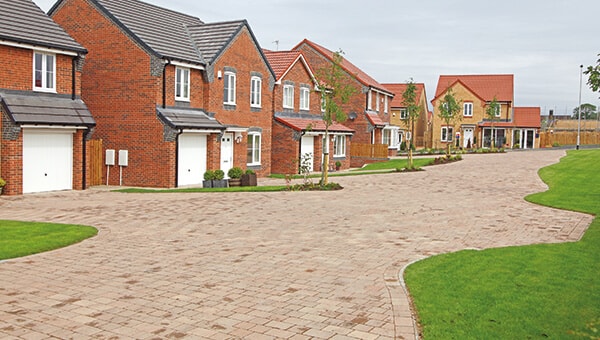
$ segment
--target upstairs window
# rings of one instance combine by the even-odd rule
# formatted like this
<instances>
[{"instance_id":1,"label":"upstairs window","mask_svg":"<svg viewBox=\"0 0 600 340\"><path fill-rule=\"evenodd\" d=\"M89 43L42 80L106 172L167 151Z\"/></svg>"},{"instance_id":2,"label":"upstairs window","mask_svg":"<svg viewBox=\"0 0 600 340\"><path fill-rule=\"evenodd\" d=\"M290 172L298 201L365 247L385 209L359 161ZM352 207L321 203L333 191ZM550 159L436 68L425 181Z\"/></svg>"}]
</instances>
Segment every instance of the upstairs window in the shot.
<instances>
[{"instance_id":1,"label":"upstairs window","mask_svg":"<svg viewBox=\"0 0 600 340\"><path fill-rule=\"evenodd\" d=\"M375 111L379 112L380 110L380 95L377 91L376 96L376 107Z\"/></svg>"},{"instance_id":2,"label":"upstairs window","mask_svg":"<svg viewBox=\"0 0 600 340\"><path fill-rule=\"evenodd\" d=\"M463 116L468 117L472 117L473 115L473 103L464 103L463 106Z\"/></svg>"},{"instance_id":3,"label":"upstairs window","mask_svg":"<svg viewBox=\"0 0 600 340\"><path fill-rule=\"evenodd\" d=\"M402 120L406 120L408 118L407 109L405 108L401 108L400 111L400 119Z\"/></svg>"},{"instance_id":4,"label":"upstairs window","mask_svg":"<svg viewBox=\"0 0 600 340\"><path fill-rule=\"evenodd\" d=\"M495 117L501 117L502 107L502 106L499 102L496 108L495 115Z\"/></svg>"},{"instance_id":5,"label":"upstairs window","mask_svg":"<svg viewBox=\"0 0 600 340\"><path fill-rule=\"evenodd\" d=\"M251 79L251 97L250 101L251 107L260 108L261 106L261 88L262 82L261 78L254 76Z\"/></svg>"},{"instance_id":6,"label":"upstairs window","mask_svg":"<svg viewBox=\"0 0 600 340\"><path fill-rule=\"evenodd\" d=\"M369 90L367 100L367 108L368 110L372 110L372 91Z\"/></svg>"},{"instance_id":7,"label":"upstairs window","mask_svg":"<svg viewBox=\"0 0 600 340\"><path fill-rule=\"evenodd\" d=\"M388 113L388 96L386 96L388 95L384 96L384 113Z\"/></svg>"},{"instance_id":8,"label":"upstairs window","mask_svg":"<svg viewBox=\"0 0 600 340\"><path fill-rule=\"evenodd\" d=\"M34 71L34 90L39 91L52 92L56 92L56 75L55 71L56 67L56 60L55 55L51 54L47 54L38 52L34 52L34 61L33 65Z\"/></svg>"},{"instance_id":9,"label":"upstairs window","mask_svg":"<svg viewBox=\"0 0 600 340\"><path fill-rule=\"evenodd\" d=\"M294 107L294 89L293 85L284 85L283 90L283 106L284 108L293 109Z\"/></svg>"},{"instance_id":10,"label":"upstairs window","mask_svg":"<svg viewBox=\"0 0 600 340\"><path fill-rule=\"evenodd\" d=\"M182 68L176 67L175 94L175 100L190 101L190 70L186 68Z\"/></svg>"},{"instance_id":11,"label":"upstairs window","mask_svg":"<svg viewBox=\"0 0 600 340\"><path fill-rule=\"evenodd\" d=\"M236 74L232 72L225 72L224 75L224 104L231 105L235 105L236 103Z\"/></svg>"},{"instance_id":12,"label":"upstairs window","mask_svg":"<svg viewBox=\"0 0 600 340\"><path fill-rule=\"evenodd\" d=\"M309 110L309 107L310 89L305 87L301 87L300 90L300 110Z\"/></svg>"}]
</instances>

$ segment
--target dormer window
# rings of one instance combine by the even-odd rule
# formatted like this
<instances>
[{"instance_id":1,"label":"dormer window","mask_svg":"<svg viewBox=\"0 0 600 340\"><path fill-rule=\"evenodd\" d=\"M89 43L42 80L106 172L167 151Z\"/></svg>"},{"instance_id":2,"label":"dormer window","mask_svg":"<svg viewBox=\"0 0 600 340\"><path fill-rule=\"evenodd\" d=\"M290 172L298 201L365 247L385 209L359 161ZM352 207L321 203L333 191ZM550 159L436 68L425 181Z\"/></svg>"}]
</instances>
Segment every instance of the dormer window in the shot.
<instances>
[{"instance_id":1,"label":"dormer window","mask_svg":"<svg viewBox=\"0 0 600 340\"><path fill-rule=\"evenodd\" d=\"M56 65L56 58L54 54L49 54L38 52L34 52L33 72L34 74L33 78L34 82L33 87L35 91L56 92L56 71L55 73Z\"/></svg>"},{"instance_id":2,"label":"dormer window","mask_svg":"<svg viewBox=\"0 0 600 340\"><path fill-rule=\"evenodd\" d=\"M186 68L181 68L177 67L176 70L175 93L175 99L181 101L190 101L190 70Z\"/></svg>"}]
</instances>

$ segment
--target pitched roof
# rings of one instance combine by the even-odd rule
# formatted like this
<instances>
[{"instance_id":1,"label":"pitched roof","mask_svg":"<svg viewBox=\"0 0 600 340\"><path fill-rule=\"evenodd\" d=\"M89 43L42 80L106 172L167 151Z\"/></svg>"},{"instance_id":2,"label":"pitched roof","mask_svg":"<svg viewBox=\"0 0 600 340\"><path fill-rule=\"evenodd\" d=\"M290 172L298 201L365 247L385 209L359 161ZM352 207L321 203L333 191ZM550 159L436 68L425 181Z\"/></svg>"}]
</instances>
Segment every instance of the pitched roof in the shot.
<instances>
[{"instance_id":1,"label":"pitched roof","mask_svg":"<svg viewBox=\"0 0 600 340\"><path fill-rule=\"evenodd\" d=\"M511 74L501 74L497 75L441 75L439 78L434 100L440 96L450 87L459 82L469 89L469 90L482 99L489 102L493 100L494 96L499 102L513 102L514 92L514 76Z\"/></svg>"},{"instance_id":2,"label":"pitched roof","mask_svg":"<svg viewBox=\"0 0 600 340\"><path fill-rule=\"evenodd\" d=\"M234 37L243 27L248 25L245 20L240 20L236 21L232 21L188 26L188 30L191 38L197 47L201 52L206 62L211 63L218 56Z\"/></svg>"},{"instance_id":3,"label":"pitched roof","mask_svg":"<svg viewBox=\"0 0 600 340\"><path fill-rule=\"evenodd\" d=\"M513 121L515 126L520 127L524 127L541 128L541 111L540 107L514 107L514 117Z\"/></svg>"},{"instance_id":4,"label":"pitched roof","mask_svg":"<svg viewBox=\"0 0 600 340\"><path fill-rule=\"evenodd\" d=\"M189 36L187 26L203 24L203 22L198 18L150 4L136 0L88 0L124 31L149 52L159 56L197 64L204 64L204 60ZM50 15L59 7L64 0L59 0L49 11Z\"/></svg>"},{"instance_id":5,"label":"pitched roof","mask_svg":"<svg viewBox=\"0 0 600 340\"><path fill-rule=\"evenodd\" d=\"M324 132L326 128L325 124L320 116L304 114L298 114L276 113L275 116L275 120L297 131L305 131ZM334 121L334 123L327 129L331 132L354 133L354 130Z\"/></svg>"},{"instance_id":6,"label":"pitched roof","mask_svg":"<svg viewBox=\"0 0 600 340\"><path fill-rule=\"evenodd\" d=\"M10 1L0 1L0 12L2 16L0 20L0 40L29 44L39 46L83 53L87 53L84 47L79 44L48 16L31 0L14 0Z\"/></svg>"},{"instance_id":7,"label":"pitched roof","mask_svg":"<svg viewBox=\"0 0 600 340\"><path fill-rule=\"evenodd\" d=\"M390 94L393 95L393 93L383 85L370 76L359 68L353 64L344 57L342 60L341 67L347 72L352 75L361 83L366 86L369 86ZM292 50L297 50L301 45L306 44L316 50L320 54L333 62L334 53L328 49L311 41L305 38L304 40L294 47Z\"/></svg>"},{"instance_id":8,"label":"pitched roof","mask_svg":"<svg viewBox=\"0 0 600 340\"><path fill-rule=\"evenodd\" d=\"M366 113L366 115L369 121L373 126L380 127L389 125L389 124L382 120L377 114L371 113Z\"/></svg>"},{"instance_id":9,"label":"pitched roof","mask_svg":"<svg viewBox=\"0 0 600 340\"><path fill-rule=\"evenodd\" d=\"M395 95L390 104L390 107L394 108L405 107L407 106L404 103L403 94L409 84L401 83L387 83L383 84L386 88L393 92ZM422 95L425 95L425 87L423 83L415 83L417 95L416 102L419 103Z\"/></svg>"},{"instance_id":10,"label":"pitched roof","mask_svg":"<svg viewBox=\"0 0 600 340\"><path fill-rule=\"evenodd\" d=\"M221 130L225 130L225 126L221 124L215 119L202 110L198 109L182 108L175 108L171 107L163 108L158 105L156 109L158 115L164 122L173 127L178 129Z\"/></svg>"},{"instance_id":11,"label":"pitched roof","mask_svg":"<svg viewBox=\"0 0 600 340\"><path fill-rule=\"evenodd\" d=\"M0 100L1 104L14 122L18 124L36 124L49 125L72 126L92 126L96 125L95 121L92 116L85 103L80 99L73 100L70 98L53 95L46 95L35 93L26 92L21 94L5 93L0 93Z\"/></svg>"}]
</instances>

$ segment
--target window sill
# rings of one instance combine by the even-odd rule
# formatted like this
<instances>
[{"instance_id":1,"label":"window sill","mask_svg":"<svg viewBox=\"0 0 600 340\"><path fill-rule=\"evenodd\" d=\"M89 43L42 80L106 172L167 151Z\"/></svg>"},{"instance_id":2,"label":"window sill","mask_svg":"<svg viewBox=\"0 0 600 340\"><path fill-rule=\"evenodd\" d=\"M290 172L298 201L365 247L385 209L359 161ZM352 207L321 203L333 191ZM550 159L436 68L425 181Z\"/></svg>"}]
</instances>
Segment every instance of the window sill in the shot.
<instances>
[{"instance_id":1,"label":"window sill","mask_svg":"<svg viewBox=\"0 0 600 340\"><path fill-rule=\"evenodd\" d=\"M56 89L51 89L39 88L35 88L34 86L33 91L35 92L52 93L56 94L57 93Z\"/></svg>"}]
</instances>

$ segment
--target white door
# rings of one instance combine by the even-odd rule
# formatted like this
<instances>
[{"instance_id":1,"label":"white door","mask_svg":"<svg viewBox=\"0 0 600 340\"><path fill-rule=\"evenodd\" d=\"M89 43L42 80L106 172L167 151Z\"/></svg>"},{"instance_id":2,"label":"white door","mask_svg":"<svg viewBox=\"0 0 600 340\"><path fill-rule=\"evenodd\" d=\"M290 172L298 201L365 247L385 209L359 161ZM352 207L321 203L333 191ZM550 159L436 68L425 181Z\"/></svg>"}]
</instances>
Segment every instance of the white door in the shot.
<instances>
[{"instance_id":1,"label":"white door","mask_svg":"<svg viewBox=\"0 0 600 340\"><path fill-rule=\"evenodd\" d=\"M230 170L233 166L233 133L224 133L221 140L221 160L220 168L225 174L226 179L229 168Z\"/></svg>"},{"instance_id":2,"label":"white door","mask_svg":"<svg viewBox=\"0 0 600 340\"><path fill-rule=\"evenodd\" d=\"M191 185L202 183L203 177L206 170L207 156L207 135L190 133L184 133L179 136L178 155L178 186Z\"/></svg>"},{"instance_id":3,"label":"white door","mask_svg":"<svg viewBox=\"0 0 600 340\"><path fill-rule=\"evenodd\" d=\"M472 128L464 128L463 131L463 147L465 148L469 147L467 146L476 147L473 145L474 139L473 140L474 135L474 129ZM470 144L469 142L470 140Z\"/></svg>"},{"instance_id":4,"label":"white door","mask_svg":"<svg viewBox=\"0 0 600 340\"><path fill-rule=\"evenodd\" d=\"M62 190L71 190L73 186L73 131L71 131L25 130L23 134L23 193L29 193Z\"/></svg>"},{"instance_id":5,"label":"white door","mask_svg":"<svg viewBox=\"0 0 600 340\"><path fill-rule=\"evenodd\" d=\"M309 171L314 171L314 137L312 136L303 136L301 142L301 148L300 153L302 158L306 154L310 154L310 160Z\"/></svg>"}]
</instances>

